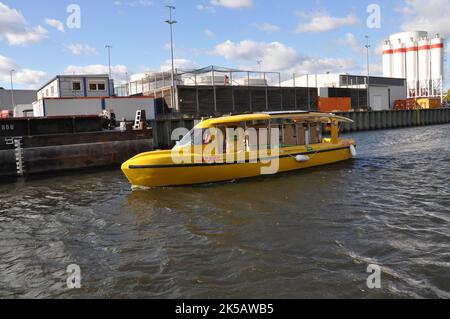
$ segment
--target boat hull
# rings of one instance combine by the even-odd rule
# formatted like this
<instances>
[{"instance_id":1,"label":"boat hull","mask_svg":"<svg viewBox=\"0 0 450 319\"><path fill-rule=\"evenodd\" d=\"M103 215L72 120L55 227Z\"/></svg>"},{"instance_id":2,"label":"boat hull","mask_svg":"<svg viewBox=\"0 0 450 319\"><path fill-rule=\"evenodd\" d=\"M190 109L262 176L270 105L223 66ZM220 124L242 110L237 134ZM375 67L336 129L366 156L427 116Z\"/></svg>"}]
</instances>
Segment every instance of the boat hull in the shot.
<instances>
[{"instance_id":1,"label":"boat hull","mask_svg":"<svg viewBox=\"0 0 450 319\"><path fill-rule=\"evenodd\" d=\"M159 158L170 155L170 150L165 153L148 153L135 158L128 161L122 165L122 170L130 182L133 186L148 187L179 186L234 180L254 177L262 175L262 168L270 166L267 161L263 161L239 163L215 163L183 164L163 163L152 161L155 156ZM339 145L332 144L328 145L322 144L316 147L312 148L281 150L278 160L278 169L275 173L280 173L329 164L352 159L351 145L354 143L347 141ZM309 156L309 160L300 162L296 159L297 155Z\"/></svg>"}]
</instances>

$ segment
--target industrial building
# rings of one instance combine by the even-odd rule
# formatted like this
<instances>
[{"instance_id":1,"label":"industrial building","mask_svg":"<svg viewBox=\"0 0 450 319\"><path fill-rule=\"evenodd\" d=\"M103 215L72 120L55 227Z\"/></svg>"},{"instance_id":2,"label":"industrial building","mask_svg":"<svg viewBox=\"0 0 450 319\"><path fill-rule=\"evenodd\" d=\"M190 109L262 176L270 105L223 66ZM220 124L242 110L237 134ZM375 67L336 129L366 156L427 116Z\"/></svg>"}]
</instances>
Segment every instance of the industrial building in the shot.
<instances>
[{"instance_id":1,"label":"industrial building","mask_svg":"<svg viewBox=\"0 0 450 319\"><path fill-rule=\"evenodd\" d=\"M20 105L24 108L28 108L28 109L32 108L32 104L36 99L37 95L37 91L33 90L16 90L18 89L12 91L9 89L0 88L0 110L5 110L13 112L15 107Z\"/></svg>"},{"instance_id":2,"label":"industrial building","mask_svg":"<svg viewBox=\"0 0 450 319\"><path fill-rule=\"evenodd\" d=\"M392 35L389 40L385 41L383 48L383 76L388 77L407 79L407 98L423 98L438 97L442 99L443 94L444 64L444 39L437 33L432 39L426 31L417 31L413 32L405 32Z\"/></svg>"},{"instance_id":3,"label":"industrial building","mask_svg":"<svg viewBox=\"0 0 450 319\"><path fill-rule=\"evenodd\" d=\"M341 74L319 74L315 75L307 75L297 76L280 84L286 87L309 86L317 87L319 98L351 98L351 104L353 109L366 109L369 107L373 110L384 110L393 109L396 101L406 98L406 83L405 79L390 78L382 77L370 77L357 75ZM369 96L369 103L367 103L367 98ZM367 88L369 88L369 94L367 92Z\"/></svg>"},{"instance_id":4,"label":"industrial building","mask_svg":"<svg viewBox=\"0 0 450 319\"><path fill-rule=\"evenodd\" d=\"M317 110L317 89L312 87L284 87L281 82L281 74L277 72L260 72L240 70L214 66L210 66L201 69L180 71L176 69L175 80L175 88L172 89L171 72L155 72L139 75L138 80L115 89L119 95L151 95L155 97L158 116L175 115L211 116L233 113L239 113L265 111L298 110Z\"/></svg>"},{"instance_id":5,"label":"industrial building","mask_svg":"<svg viewBox=\"0 0 450 319\"><path fill-rule=\"evenodd\" d=\"M114 85L113 80L110 80L108 75L58 75L52 79L37 91L37 97L38 101L45 98L65 98L98 97L109 97L114 96Z\"/></svg>"}]
</instances>

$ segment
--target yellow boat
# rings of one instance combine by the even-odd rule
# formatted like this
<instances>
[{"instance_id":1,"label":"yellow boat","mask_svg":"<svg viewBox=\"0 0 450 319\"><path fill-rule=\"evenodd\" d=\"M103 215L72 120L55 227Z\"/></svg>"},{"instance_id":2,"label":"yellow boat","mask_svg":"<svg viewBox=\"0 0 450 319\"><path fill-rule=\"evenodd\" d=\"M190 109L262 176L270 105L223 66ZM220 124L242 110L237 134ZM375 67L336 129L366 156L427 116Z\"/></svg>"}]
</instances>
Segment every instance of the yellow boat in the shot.
<instances>
[{"instance_id":1,"label":"yellow boat","mask_svg":"<svg viewBox=\"0 0 450 319\"><path fill-rule=\"evenodd\" d=\"M290 171L338 162L350 159L356 155L354 140L339 138L339 128L341 123L351 123L352 120L332 114L308 112L269 112L265 113L237 115L203 120L181 139L172 150L147 152L136 156L124 163L121 168L132 185L136 187L157 187L198 184L234 180ZM328 138L322 135L325 124L330 134Z\"/></svg>"}]
</instances>

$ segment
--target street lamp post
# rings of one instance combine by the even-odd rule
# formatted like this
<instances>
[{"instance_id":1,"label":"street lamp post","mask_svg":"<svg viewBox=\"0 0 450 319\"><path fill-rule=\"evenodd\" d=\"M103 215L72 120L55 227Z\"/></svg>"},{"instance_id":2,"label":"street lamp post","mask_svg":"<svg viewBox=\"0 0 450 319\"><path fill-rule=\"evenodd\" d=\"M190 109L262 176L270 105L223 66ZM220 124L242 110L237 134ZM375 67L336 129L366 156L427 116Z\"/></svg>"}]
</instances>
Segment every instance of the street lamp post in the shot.
<instances>
[{"instance_id":1,"label":"street lamp post","mask_svg":"<svg viewBox=\"0 0 450 319\"><path fill-rule=\"evenodd\" d=\"M365 37L366 39L366 43L365 47L367 51L367 82L366 80L367 88L367 107L370 111L370 72L369 57L370 45L369 40L369 36L366 35Z\"/></svg>"},{"instance_id":2,"label":"street lamp post","mask_svg":"<svg viewBox=\"0 0 450 319\"><path fill-rule=\"evenodd\" d=\"M130 84L128 72L125 72L126 80L126 92L127 96L130 96Z\"/></svg>"},{"instance_id":3,"label":"street lamp post","mask_svg":"<svg viewBox=\"0 0 450 319\"><path fill-rule=\"evenodd\" d=\"M171 107L174 108L175 104L175 81L174 58L173 37L173 24L175 24L178 22L172 19L172 10L173 10L177 9L173 6L168 5L166 6L169 10L169 20L164 21L170 25L170 36L171 56L171 103Z\"/></svg>"},{"instance_id":4,"label":"street lamp post","mask_svg":"<svg viewBox=\"0 0 450 319\"><path fill-rule=\"evenodd\" d=\"M259 66L259 69L260 77L262 77L262 62L264 61L260 60L258 60L256 61Z\"/></svg>"},{"instance_id":5,"label":"street lamp post","mask_svg":"<svg viewBox=\"0 0 450 319\"><path fill-rule=\"evenodd\" d=\"M106 45L105 47L108 51L108 61L109 71L109 75L110 81L112 76L111 65L111 52L112 46L110 45Z\"/></svg>"},{"instance_id":6,"label":"street lamp post","mask_svg":"<svg viewBox=\"0 0 450 319\"><path fill-rule=\"evenodd\" d=\"M11 98L12 108L14 108L15 107L14 94L13 77L13 74L15 71L13 68L11 71L10 69L10 73L11 89Z\"/></svg>"}]
</instances>

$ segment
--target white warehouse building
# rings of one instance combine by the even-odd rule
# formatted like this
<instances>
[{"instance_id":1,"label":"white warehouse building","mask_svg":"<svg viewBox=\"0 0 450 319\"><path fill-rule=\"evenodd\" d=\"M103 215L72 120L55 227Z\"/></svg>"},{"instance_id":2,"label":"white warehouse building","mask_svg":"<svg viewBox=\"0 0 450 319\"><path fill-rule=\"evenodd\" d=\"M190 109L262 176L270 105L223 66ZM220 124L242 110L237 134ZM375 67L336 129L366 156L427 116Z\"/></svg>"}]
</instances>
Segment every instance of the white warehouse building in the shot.
<instances>
[{"instance_id":1,"label":"white warehouse building","mask_svg":"<svg viewBox=\"0 0 450 319\"><path fill-rule=\"evenodd\" d=\"M406 98L406 83L405 79L379 77L369 76L369 82L367 76L344 74L318 74L316 75L307 75L299 76L287 81L281 83L281 86L292 87L317 87L319 92L318 91L320 97L329 97L327 88L367 89L369 86L369 105L372 110L384 110L393 109L396 101L401 100Z\"/></svg>"},{"instance_id":2,"label":"white warehouse building","mask_svg":"<svg viewBox=\"0 0 450 319\"><path fill-rule=\"evenodd\" d=\"M427 31L415 31L413 32L403 32L392 35L389 40L385 41L383 48L383 75L386 77L403 78L407 80L407 94L409 98L424 97L442 97L443 91L444 67L444 40L438 33L431 40Z\"/></svg>"}]
</instances>

